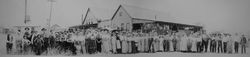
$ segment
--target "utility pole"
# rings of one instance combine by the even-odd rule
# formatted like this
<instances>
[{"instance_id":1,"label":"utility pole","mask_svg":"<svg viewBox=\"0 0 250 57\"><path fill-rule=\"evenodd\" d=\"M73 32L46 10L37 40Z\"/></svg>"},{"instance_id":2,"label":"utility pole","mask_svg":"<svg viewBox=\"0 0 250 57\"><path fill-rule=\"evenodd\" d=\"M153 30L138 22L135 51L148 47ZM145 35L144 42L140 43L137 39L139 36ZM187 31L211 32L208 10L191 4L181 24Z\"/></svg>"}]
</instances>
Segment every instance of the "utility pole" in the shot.
<instances>
[{"instance_id":1,"label":"utility pole","mask_svg":"<svg viewBox=\"0 0 250 57\"><path fill-rule=\"evenodd\" d=\"M28 21L27 9L27 0L25 0L25 14L24 19L24 23L27 24L27 23L29 20Z\"/></svg>"},{"instance_id":2,"label":"utility pole","mask_svg":"<svg viewBox=\"0 0 250 57\"><path fill-rule=\"evenodd\" d=\"M49 31L51 28L50 29L51 26L51 22L53 9L53 2L55 2L55 0L48 0L50 3L50 12L49 16L48 25Z\"/></svg>"}]
</instances>

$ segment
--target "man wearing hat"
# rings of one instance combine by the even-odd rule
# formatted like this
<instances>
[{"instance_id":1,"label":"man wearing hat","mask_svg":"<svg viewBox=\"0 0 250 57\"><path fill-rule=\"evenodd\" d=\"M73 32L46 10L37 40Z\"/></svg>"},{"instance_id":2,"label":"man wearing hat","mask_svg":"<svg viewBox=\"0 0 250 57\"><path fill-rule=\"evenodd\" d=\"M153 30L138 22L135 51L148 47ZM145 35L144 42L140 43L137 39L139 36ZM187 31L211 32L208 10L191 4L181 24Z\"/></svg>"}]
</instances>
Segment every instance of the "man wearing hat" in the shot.
<instances>
[{"instance_id":1,"label":"man wearing hat","mask_svg":"<svg viewBox=\"0 0 250 57\"><path fill-rule=\"evenodd\" d=\"M10 32L8 30L7 35L7 43L6 41L7 54L10 54L12 51L13 41L14 43L13 39L14 39Z\"/></svg>"},{"instance_id":2,"label":"man wearing hat","mask_svg":"<svg viewBox=\"0 0 250 57\"><path fill-rule=\"evenodd\" d=\"M26 26L25 31L26 31L23 36L24 40L23 38L23 45L24 53L27 53L29 51L31 42L30 39L31 41L31 34L29 30L31 30L27 27Z\"/></svg>"},{"instance_id":3,"label":"man wearing hat","mask_svg":"<svg viewBox=\"0 0 250 57\"><path fill-rule=\"evenodd\" d=\"M242 35L240 43L241 43L241 49L242 55L244 53L245 55L246 51L246 48L247 40L245 36L246 35Z\"/></svg>"}]
</instances>

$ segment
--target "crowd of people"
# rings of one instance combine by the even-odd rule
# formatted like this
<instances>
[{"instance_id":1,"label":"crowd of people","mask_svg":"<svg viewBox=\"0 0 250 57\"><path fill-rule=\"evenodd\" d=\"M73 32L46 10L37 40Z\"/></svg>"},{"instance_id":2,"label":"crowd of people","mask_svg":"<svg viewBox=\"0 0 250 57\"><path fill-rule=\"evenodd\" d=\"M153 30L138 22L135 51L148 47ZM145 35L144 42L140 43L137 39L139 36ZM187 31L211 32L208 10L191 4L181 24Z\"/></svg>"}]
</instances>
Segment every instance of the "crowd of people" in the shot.
<instances>
[{"instance_id":1,"label":"crowd of people","mask_svg":"<svg viewBox=\"0 0 250 57\"><path fill-rule=\"evenodd\" d=\"M169 32L165 34L157 34L159 33L153 31L148 33L144 33L139 31L134 32L120 31L110 31L106 29L93 29L95 28L85 30L75 29L70 29L66 31L63 31L55 32L51 30L48 30L44 28L39 31L33 31L26 27L24 32L23 32L19 29L17 33L8 33L7 36L7 40L6 45L8 54L29 54L31 53L37 55L59 54L63 54L68 53L71 55L84 54L94 54L98 53L111 54L127 54L144 53L167 52L181 52L204 53L208 52L215 53L239 53L239 49L241 49L241 53L246 53L246 50L247 40L246 36L237 34L222 34L218 33L213 34L203 33L196 32L196 33L171 32Z\"/></svg>"}]
</instances>

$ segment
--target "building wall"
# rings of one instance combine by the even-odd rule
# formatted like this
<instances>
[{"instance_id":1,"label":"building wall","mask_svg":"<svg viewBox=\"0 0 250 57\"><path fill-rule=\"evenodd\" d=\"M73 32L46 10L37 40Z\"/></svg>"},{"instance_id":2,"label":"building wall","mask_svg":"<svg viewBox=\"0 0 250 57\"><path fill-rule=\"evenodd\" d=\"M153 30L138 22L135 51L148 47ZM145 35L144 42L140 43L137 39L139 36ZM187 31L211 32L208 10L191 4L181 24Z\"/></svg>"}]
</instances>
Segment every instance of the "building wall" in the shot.
<instances>
[{"instance_id":1,"label":"building wall","mask_svg":"<svg viewBox=\"0 0 250 57\"><path fill-rule=\"evenodd\" d=\"M113 28L118 29L118 28L127 30L132 31L132 19L123 7L120 7L116 14L115 14L113 19L111 23L112 27Z\"/></svg>"},{"instance_id":2,"label":"building wall","mask_svg":"<svg viewBox=\"0 0 250 57\"><path fill-rule=\"evenodd\" d=\"M111 21L109 20L107 21L103 21L98 24L99 29L100 28L104 28L111 27Z\"/></svg>"}]
</instances>

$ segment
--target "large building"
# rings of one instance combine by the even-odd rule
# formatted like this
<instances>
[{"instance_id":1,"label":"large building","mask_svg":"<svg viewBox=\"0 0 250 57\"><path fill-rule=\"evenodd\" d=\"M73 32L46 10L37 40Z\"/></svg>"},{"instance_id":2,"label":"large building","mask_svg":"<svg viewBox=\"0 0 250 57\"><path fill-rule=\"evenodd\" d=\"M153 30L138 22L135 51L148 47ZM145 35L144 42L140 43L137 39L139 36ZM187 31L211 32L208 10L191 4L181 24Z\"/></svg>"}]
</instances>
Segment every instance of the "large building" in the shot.
<instances>
[{"instance_id":1,"label":"large building","mask_svg":"<svg viewBox=\"0 0 250 57\"><path fill-rule=\"evenodd\" d=\"M125 5L121 5L114 11L110 11L109 13L105 13L99 12L101 14L94 14L92 10L90 9L88 9L88 10L82 24L84 26L92 24L92 25L95 24L95 27L103 28L107 28L107 27L119 30L124 30L131 31L141 29L147 24L154 24L160 26L168 26L169 29L174 30L184 30L185 28L189 28L190 30L197 31L201 30L204 27L200 26L191 24L180 22L170 17L169 16L169 15L164 13L148 9L133 6ZM110 14L110 12L112 13L114 14ZM101 16L99 15L102 14ZM106 12L108 12L107 10Z\"/></svg>"}]
</instances>

